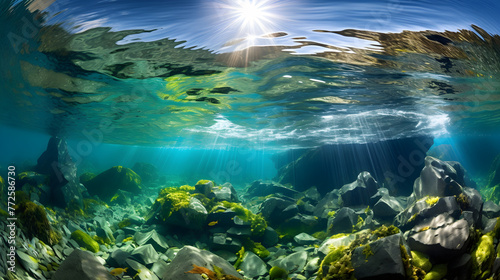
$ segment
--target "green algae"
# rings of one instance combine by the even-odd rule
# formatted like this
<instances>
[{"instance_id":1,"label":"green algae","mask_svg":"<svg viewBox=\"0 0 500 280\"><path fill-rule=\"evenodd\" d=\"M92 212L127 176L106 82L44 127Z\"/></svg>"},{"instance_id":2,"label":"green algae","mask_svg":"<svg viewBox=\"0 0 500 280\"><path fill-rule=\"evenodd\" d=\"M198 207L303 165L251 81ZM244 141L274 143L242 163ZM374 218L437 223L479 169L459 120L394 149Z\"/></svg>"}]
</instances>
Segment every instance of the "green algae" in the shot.
<instances>
[{"instance_id":1,"label":"green algae","mask_svg":"<svg viewBox=\"0 0 500 280\"><path fill-rule=\"evenodd\" d=\"M86 233L80 230L76 230L71 234L71 238L77 242L79 246L80 246L90 251L95 253L99 252L99 244L91 237Z\"/></svg>"},{"instance_id":2,"label":"green algae","mask_svg":"<svg viewBox=\"0 0 500 280\"><path fill-rule=\"evenodd\" d=\"M272 266L269 272L270 280L284 280L288 279L288 272L284 269L280 267L276 266Z\"/></svg>"}]
</instances>

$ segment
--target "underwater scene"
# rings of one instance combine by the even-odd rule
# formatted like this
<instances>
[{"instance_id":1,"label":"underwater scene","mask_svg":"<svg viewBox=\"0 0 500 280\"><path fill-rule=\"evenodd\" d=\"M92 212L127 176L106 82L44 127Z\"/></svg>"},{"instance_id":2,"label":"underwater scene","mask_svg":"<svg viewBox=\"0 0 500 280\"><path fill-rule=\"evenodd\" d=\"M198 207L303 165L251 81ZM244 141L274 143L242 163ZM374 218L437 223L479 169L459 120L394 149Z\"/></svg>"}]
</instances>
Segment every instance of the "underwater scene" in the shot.
<instances>
[{"instance_id":1,"label":"underwater scene","mask_svg":"<svg viewBox=\"0 0 500 280\"><path fill-rule=\"evenodd\" d=\"M500 280L500 18L500 2L493 0L476 1L456 0L140 0L0 0L0 280L341 280Z\"/></svg>"}]
</instances>

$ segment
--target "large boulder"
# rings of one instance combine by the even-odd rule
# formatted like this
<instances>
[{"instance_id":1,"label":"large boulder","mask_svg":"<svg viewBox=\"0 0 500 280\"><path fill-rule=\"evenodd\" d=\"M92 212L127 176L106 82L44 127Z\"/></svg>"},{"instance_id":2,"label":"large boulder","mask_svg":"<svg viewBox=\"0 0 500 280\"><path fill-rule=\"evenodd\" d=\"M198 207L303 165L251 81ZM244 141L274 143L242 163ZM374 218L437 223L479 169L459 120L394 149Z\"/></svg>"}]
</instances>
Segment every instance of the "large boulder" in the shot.
<instances>
[{"instance_id":1,"label":"large boulder","mask_svg":"<svg viewBox=\"0 0 500 280\"><path fill-rule=\"evenodd\" d=\"M415 180L413 196L418 199L428 196L436 196L440 197L458 195L462 192L462 188L465 181L463 172L458 172L450 163L428 156L425 159L425 166L422 170L419 177Z\"/></svg>"},{"instance_id":2,"label":"large boulder","mask_svg":"<svg viewBox=\"0 0 500 280\"><path fill-rule=\"evenodd\" d=\"M264 218L268 221L273 225L277 225L283 222L286 218L283 217L283 212L286 208L295 204L292 200L287 200L280 198L272 197L267 199L261 204L260 208L260 212ZM286 217L290 219L290 216Z\"/></svg>"},{"instance_id":3,"label":"large boulder","mask_svg":"<svg viewBox=\"0 0 500 280\"><path fill-rule=\"evenodd\" d=\"M439 216L435 218L441 220L437 222L432 222L426 227L421 228L418 232L411 234L408 238L408 244L412 250L427 254L432 259L438 262L445 262L451 258L459 256L465 252L468 246L470 239L470 231L468 222L464 219L461 219L450 223L449 219L444 219Z\"/></svg>"},{"instance_id":4,"label":"large boulder","mask_svg":"<svg viewBox=\"0 0 500 280\"><path fill-rule=\"evenodd\" d=\"M107 269L103 266L95 256L88 252L77 249L75 249L62 263L52 278L54 280L66 280L70 279L89 280L115 280L115 277L111 275Z\"/></svg>"},{"instance_id":5,"label":"large boulder","mask_svg":"<svg viewBox=\"0 0 500 280\"><path fill-rule=\"evenodd\" d=\"M89 193L92 195L98 195L101 199L110 202L119 189L130 192L136 194L142 191L141 184L141 180L140 176L131 169L120 166L115 166L101 173L85 183Z\"/></svg>"},{"instance_id":6,"label":"large boulder","mask_svg":"<svg viewBox=\"0 0 500 280\"><path fill-rule=\"evenodd\" d=\"M345 207L335 212L334 216L328 220L328 227L327 231L329 235L340 233L351 233L354 227L357 223L359 215L352 208Z\"/></svg>"},{"instance_id":7,"label":"large boulder","mask_svg":"<svg viewBox=\"0 0 500 280\"><path fill-rule=\"evenodd\" d=\"M364 171L359 174L356 181L345 185L341 188L339 192L342 198L343 206L348 207L350 206L369 205L370 198L377 193L377 181L373 178L369 172Z\"/></svg>"},{"instance_id":8,"label":"large boulder","mask_svg":"<svg viewBox=\"0 0 500 280\"><path fill-rule=\"evenodd\" d=\"M365 279L405 279L405 269L403 261L402 249L403 245L402 235L399 233L378 240L359 247L354 250L351 260L353 265L355 278L360 280Z\"/></svg>"},{"instance_id":9,"label":"large boulder","mask_svg":"<svg viewBox=\"0 0 500 280\"><path fill-rule=\"evenodd\" d=\"M256 180L247 188L245 196L250 197L267 196L273 194L280 194L291 197L294 197L300 193L297 191L286 187L278 183L267 181Z\"/></svg>"},{"instance_id":10,"label":"large boulder","mask_svg":"<svg viewBox=\"0 0 500 280\"><path fill-rule=\"evenodd\" d=\"M51 137L47 146L47 148L37 160L37 164L33 169L36 173L48 175L49 177L48 184L51 190L50 193L50 202L55 205L64 208L68 207L71 204L76 204L81 207L83 207L83 192L85 192L85 188L80 184L76 174L77 174L77 168L70 155L66 141L64 139L57 137Z\"/></svg>"},{"instance_id":11,"label":"large boulder","mask_svg":"<svg viewBox=\"0 0 500 280\"><path fill-rule=\"evenodd\" d=\"M399 200L398 200L394 197L387 195L383 195L377 202L373 207L374 216L383 220L391 219L389 220L391 220L402 211L404 210L404 209Z\"/></svg>"},{"instance_id":12,"label":"large boulder","mask_svg":"<svg viewBox=\"0 0 500 280\"><path fill-rule=\"evenodd\" d=\"M181 279L186 280L198 280L202 279L200 274L192 273L187 272L194 270L194 265L207 269L213 272L215 266L221 268L226 275L230 275L239 279L243 279L243 278L232 265L222 258L208 251L199 249L191 246L184 246L176 255L168 267L165 267L164 274L159 276L163 280L177 280Z\"/></svg>"},{"instance_id":13,"label":"large boulder","mask_svg":"<svg viewBox=\"0 0 500 280\"><path fill-rule=\"evenodd\" d=\"M373 143L325 145L314 149L299 151L295 150L273 157L278 173L275 180L282 184L292 184L296 190L301 191L315 185L320 193L325 194L334 188L338 188L352 181L363 170L368 171L377 180L381 182L386 180L391 190L398 191L397 195L407 195L411 194L413 181L419 176L419 172L424 166L424 160L426 152L433 144L432 138L426 136L420 137L390 140Z\"/></svg>"}]
</instances>

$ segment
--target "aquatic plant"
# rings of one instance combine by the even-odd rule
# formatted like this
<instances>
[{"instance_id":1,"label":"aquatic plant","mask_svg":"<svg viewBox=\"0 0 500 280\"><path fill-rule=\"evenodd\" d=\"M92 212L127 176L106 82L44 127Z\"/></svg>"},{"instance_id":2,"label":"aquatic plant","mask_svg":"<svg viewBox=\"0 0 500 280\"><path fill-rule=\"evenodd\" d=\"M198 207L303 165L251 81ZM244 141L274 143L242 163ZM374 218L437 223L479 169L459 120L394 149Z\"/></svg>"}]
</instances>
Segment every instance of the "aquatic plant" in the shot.
<instances>
[{"instance_id":1,"label":"aquatic plant","mask_svg":"<svg viewBox=\"0 0 500 280\"><path fill-rule=\"evenodd\" d=\"M284 269L280 267L276 266L273 266L270 270L269 272L270 280L278 280L278 279L282 280L286 280L288 277L288 272Z\"/></svg>"},{"instance_id":2,"label":"aquatic plant","mask_svg":"<svg viewBox=\"0 0 500 280\"><path fill-rule=\"evenodd\" d=\"M412 258L411 259L411 264L416 267L420 268L426 272L428 272L431 270L432 266L431 262L430 262L428 257L424 254L420 252L416 251L411 251Z\"/></svg>"},{"instance_id":3,"label":"aquatic plant","mask_svg":"<svg viewBox=\"0 0 500 280\"><path fill-rule=\"evenodd\" d=\"M354 269L351 262L352 250L343 246L331 248L330 252L325 257L319 267L317 280L328 280L332 279L345 280L354 280ZM328 266L328 271L322 270Z\"/></svg>"},{"instance_id":4,"label":"aquatic plant","mask_svg":"<svg viewBox=\"0 0 500 280\"><path fill-rule=\"evenodd\" d=\"M384 225L383 225L378 228L372 231L372 235L376 237L378 239L396 234L401 232L400 229L393 225L388 226Z\"/></svg>"},{"instance_id":5,"label":"aquatic plant","mask_svg":"<svg viewBox=\"0 0 500 280\"><path fill-rule=\"evenodd\" d=\"M425 203L426 201L427 205L432 206L438 202L440 198L441 197L435 196L430 196L425 199Z\"/></svg>"},{"instance_id":6,"label":"aquatic plant","mask_svg":"<svg viewBox=\"0 0 500 280\"><path fill-rule=\"evenodd\" d=\"M37 237L44 242L51 245L58 243L61 238L61 236L52 229L46 214L44 207L33 202L29 201L24 201L17 205L16 209L16 213L18 216L18 220L27 234L28 238Z\"/></svg>"},{"instance_id":7,"label":"aquatic plant","mask_svg":"<svg viewBox=\"0 0 500 280\"><path fill-rule=\"evenodd\" d=\"M472 279L485 279L491 273L491 269L495 258L496 257L495 250L493 243L493 237L487 234L482 236L477 246L471 254L472 262L473 266Z\"/></svg>"},{"instance_id":8,"label":"aquatic plant","mask_svg":"<svg viewBox=\"0 0 500 280\"><path fill-rule=\"evenodd\" d=\"M368 244L366 245L365 245L362 251L362 252L366 259L370 258L369 257L374 255L373 251L372 250L370 245Z\"/></svg>"},{"instance_id":9,"label":"aquatic plant","mask_svg":"<svg viewBox=\"0 0 500 280\"><path fill-rule=\"evenodd\" d=\"M424 270L417 266L412 265L411 259L405 247L401 243L400 245L400 249L403 266L404 266L405 270L406 279L409 280L419 280L423 279L426 274Z\"/></svg>"},{"instance_id":10,"label":"aquatic plant","mask_svg":"<svg viewBox=\"0 0 500 280\"><path fill-rule=\"evenodd\" d=\"M77 242L79 246L80 246L86 249L95 253L99 252L99 244L91 237L86 233L80 230L76 230L71 234L71 238Z\"/></svg>"},{"instance_id":11,"label":"aquatic plant","mask_svg":"<svg viewBox=\"0 0 500 280\"><path fill-rule=\"evenodd\" d=\"M254 241L248 238L244 239L243 238L243 243L244 251L250 251L254 253L262 259L267 259L265 258L269 257L270 253L261 243L257 242Z\"/></svg>"},{"instance_id":12,"label":"aquatic plant","mask_svg":"<svg viewBox=\"0 0 500 280\"><path fill-rule=\"evenodd\" d=\"M234 264L235 265L233 265L236 270L242 262L245 253L245 249L243 245L241 248L236 254L238 257L238 258Z\"/></svg>"},{"instance_id":13,"label":"aquatic plant","mask_svg":"<svg viewBox=\"0 0 500 280\"><path fill-rule=\"evenodd\" d=\"M442 279L446 276L447 272L447 264L439 264L434 266L433 266L432 270L427 273L423 279L426 280L438 280Z\"/></svg>"}]
</instances>

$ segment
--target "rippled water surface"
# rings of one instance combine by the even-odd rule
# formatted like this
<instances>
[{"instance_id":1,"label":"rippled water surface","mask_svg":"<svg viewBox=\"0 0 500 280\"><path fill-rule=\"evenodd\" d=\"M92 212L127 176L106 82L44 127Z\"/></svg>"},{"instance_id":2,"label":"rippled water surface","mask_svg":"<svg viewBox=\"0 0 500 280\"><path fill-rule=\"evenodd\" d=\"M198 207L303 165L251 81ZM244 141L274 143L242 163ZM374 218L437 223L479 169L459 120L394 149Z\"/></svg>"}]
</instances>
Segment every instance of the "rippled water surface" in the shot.
<instances>
[{"instance_id":1,"label":"rippled water surface","mask_svg":"<svg viewBox=\"0 0 500 280\"><path fill-rule=\"evenodd\" d=\"M500 69L499 4L494 1L278 1L150 1L87 0L83 1L38 0L34 1L2 1L0 20L1 39L0 108L3 125L80 138L90 138L117 144L185 146L209 146L312 147L329 143L361 143L427 134L441 137L459 134L496 134L500 125Z\"/></svg>"}]
</instances>

